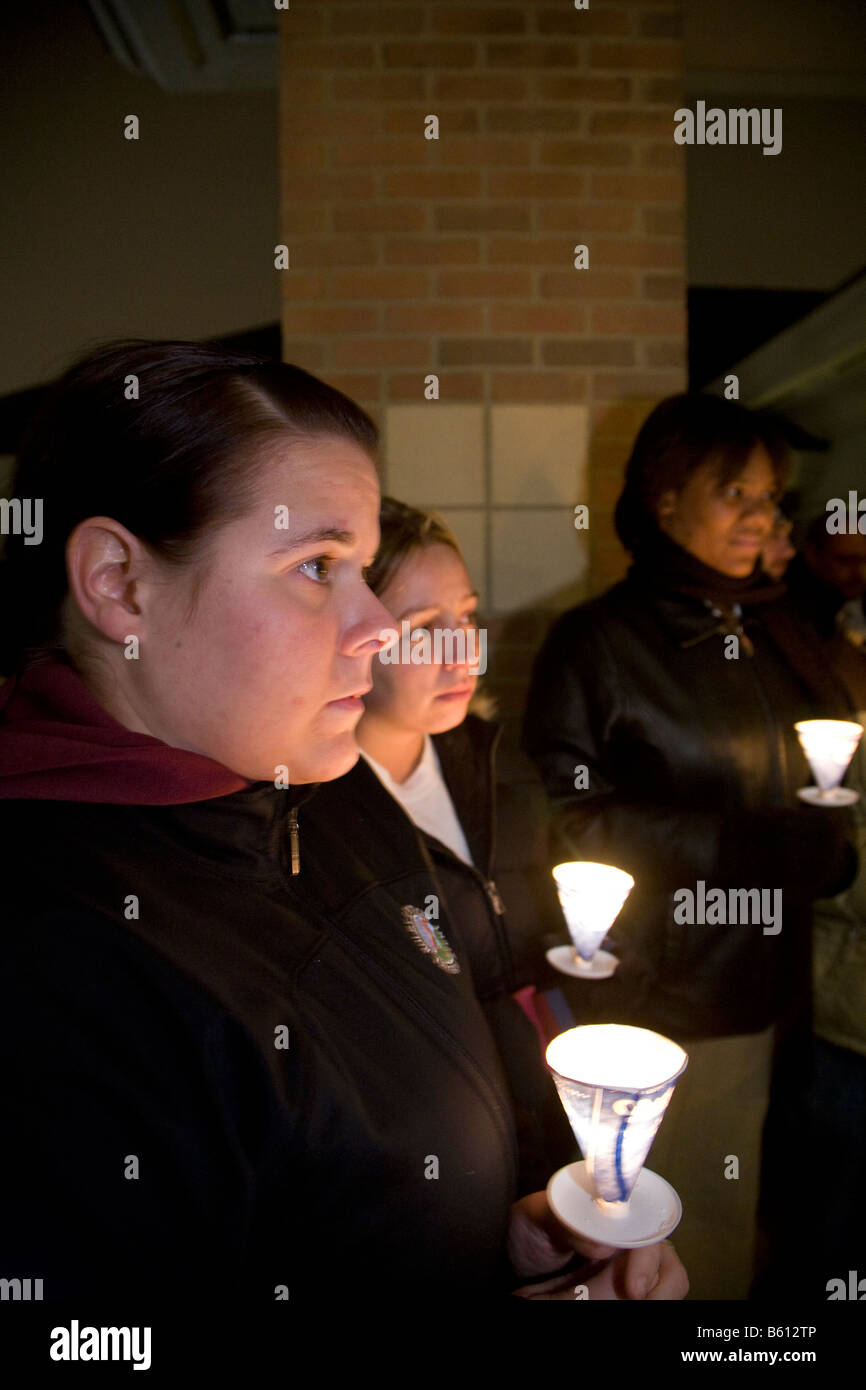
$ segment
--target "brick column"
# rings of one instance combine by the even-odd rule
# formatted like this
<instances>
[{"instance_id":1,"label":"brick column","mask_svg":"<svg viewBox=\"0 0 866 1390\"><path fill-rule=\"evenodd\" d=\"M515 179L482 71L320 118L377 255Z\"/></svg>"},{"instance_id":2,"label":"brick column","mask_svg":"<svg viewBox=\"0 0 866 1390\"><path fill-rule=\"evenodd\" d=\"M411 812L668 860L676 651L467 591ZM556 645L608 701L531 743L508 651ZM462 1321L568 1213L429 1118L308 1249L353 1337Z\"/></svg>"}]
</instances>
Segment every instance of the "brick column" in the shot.
<instances>
[{"instance_id":1,"label":"brick column","mask_svg":"<svg viewBox=\"0 0 866 1390\"><path fill-rule=\"evenodd\" d=\"M629 444L652 404L685 386L684 151L673 142L673 111L681 102L681 6L668 0L592 0L585 11L570 3L412 0L387 5L368 0L300 0L281 16L281 240L290 250L290 268L281 272L285 354L359 399L377 417L385 437L385 486L410 502L439 507L456 529L499 635L497 685L518 704L530 651L550 613L606 586L622 573L626 560L612 533L611 514ZM575 531L572 508L589 504L589 530ZM588 246L589 269L574 268L576 245ZM425 400L425 377L437 376L439 400ZM424 137L429 116L438 119L438 140Z\"/></svg>"}]
</instances>

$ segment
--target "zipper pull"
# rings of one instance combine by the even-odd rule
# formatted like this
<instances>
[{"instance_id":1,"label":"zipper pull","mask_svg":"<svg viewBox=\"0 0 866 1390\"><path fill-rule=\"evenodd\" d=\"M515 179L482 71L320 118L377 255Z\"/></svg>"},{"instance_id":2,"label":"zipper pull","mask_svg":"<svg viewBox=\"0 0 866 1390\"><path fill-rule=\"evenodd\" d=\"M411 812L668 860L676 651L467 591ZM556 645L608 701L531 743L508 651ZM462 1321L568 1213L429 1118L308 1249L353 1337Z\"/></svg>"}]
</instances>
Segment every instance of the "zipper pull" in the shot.
<instances>
[{"instance_id":1,"label":"zipper pull","mask_svg":"<svg viewBox=\"0 0 866 1390\"><path fill-rule=\"evenodd\" d=\"M291 869L292 875L298 875L300 871L299 838L299 831L297 815L297 808L292 808L289 813L289 829L291 853Z\"/></svg>"},{"instance_id":2,"label":"zipper pull","mask_svg":"<svg viewBox=\"0 0 866 1390\"><path fill-rule=\"evenodd\" d=\"M736 602L733 606L733 613L736 620L736 626L735 630L744 653L748 657L754 657L754 645L751 639L745 632L743 623L742 606Z\"/></svg>"},{"instance_id":3,"label":"zipper pull","mask_svg":"<svg viewBox=\"0 0 866 1390\"><path fill-rule=\"evenodd\" d=\"M495 883L492 879L485 881L485 887L495 912L497 915L502 916L505 914L505 909L497 888Z\"/></svg>"}]
</instances>

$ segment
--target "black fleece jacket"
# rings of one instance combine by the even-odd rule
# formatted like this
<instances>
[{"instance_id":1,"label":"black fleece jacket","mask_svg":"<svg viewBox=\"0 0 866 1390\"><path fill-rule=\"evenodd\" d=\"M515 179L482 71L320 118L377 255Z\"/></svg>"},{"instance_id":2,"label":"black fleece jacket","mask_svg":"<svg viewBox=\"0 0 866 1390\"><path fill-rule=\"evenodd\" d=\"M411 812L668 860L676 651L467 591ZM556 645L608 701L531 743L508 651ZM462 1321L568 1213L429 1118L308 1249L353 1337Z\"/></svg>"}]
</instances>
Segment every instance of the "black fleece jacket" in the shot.
<instances>
[{"instance_id":1,"label":"black fleece jacket","mask_svg":"<svg viewBox=\"0 0 866 1390\"><path fill-rule=\"evenodd\" d=\"M539 1035L512 994L527 985L552 986L562 983L544 958L545 946L568 938L552 879L546 799L538 777L528 760L516 753L510 755L507 781L496 783L496 751L501 731L498 726L470 714L458 728L433 737L444 777L474 861L469 865L435 837L416 829L435 870L425 892L437 894L442 928L470 977L499 1051L509 1091L518 1137L520 1194L544 1188L555 1170L580 1156L541 1052ZM316 798L317 815L330 811L337 823L349 826L354 820L360 839L378 837L380 855L402 852L408 817L363 758L347 776L319 788Z\"/></svg>"},{"instance_id":2,"label":"black fleece jacket","mask_svg":"<svg viewBox=\"0 0 866 1390\"><path fill-rule=\"evenodd\" d=\"M338 1287L384 1307L435 1289L436 1298L498 1298L512 1285L504 1251L510 1207L516 1194L516 1150L509 1099L496 1049L466 968L449 974L419 948L405 925L404 907L423 908L432 868L409 821L359 835L303 788L300 874L291 873L288 826L295 793L261 783L232 795L183 805L137 806L13 800L0 803L0 839L6 851L0 985L0 1072L4 1079L4 1140L0 1150L3 1274L44 1279L45 1299L87 1296L140 1301L225 1296L271 1302L282 1285L296 1306L326 1307Z\"/></svg>"}]
</instances>

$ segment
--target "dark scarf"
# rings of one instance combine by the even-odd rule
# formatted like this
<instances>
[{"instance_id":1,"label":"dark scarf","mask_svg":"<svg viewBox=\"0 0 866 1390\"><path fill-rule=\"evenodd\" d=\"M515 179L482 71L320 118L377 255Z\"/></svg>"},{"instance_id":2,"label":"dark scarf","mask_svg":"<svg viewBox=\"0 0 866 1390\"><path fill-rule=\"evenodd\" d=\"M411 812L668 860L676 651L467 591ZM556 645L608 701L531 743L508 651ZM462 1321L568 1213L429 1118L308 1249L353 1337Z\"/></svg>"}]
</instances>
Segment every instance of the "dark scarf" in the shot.
<instances>
[{"instance_id":1,"label":"dark scarf","mask_svg":"<svg viewBox=\"0 0 866 1390\"><path fill-rule=\"evenodd\" d=\"M748 576L732 577L708 566L655 526L642 539L628 576L631 583L660 595L676 595L701 601L716 622L698 637L683 641L682 646L691 646L714 635L737 635L744 656L754 656L753 633L764 631L828 717L850 718L852 704L841 682L831 668L829 657L788 599L786 584L773 581L761 570L759 559Z\"/></svg>"}]
</instances>

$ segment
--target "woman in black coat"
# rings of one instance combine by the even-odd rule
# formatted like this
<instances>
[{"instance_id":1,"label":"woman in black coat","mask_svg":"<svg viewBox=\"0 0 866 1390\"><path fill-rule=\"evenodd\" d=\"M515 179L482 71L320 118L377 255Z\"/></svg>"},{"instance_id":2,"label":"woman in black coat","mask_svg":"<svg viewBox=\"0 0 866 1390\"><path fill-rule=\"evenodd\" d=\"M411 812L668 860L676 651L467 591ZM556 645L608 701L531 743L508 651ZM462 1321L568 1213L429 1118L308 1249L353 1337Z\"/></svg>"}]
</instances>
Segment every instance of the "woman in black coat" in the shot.
<instances>
[{"instance_id":1,"label":"woman in black coat","mask_svg":"<svg viewBox=\"0 0 866 1390\"><path fill-rule=\"evenodd\" d=\"M497 778L497 750L502 729L467 708L489 709L490 700L477 690L477 673L469 659L411 661L411 641L420 656L425 637L431 644L436 631L453 633L456 646L477 641L476 596L453 535L439 519L386 496L380 513L381 543L367 580L395 617L401 638L373 667L373 683L357 733L363 757L350 773L319 793L318 808L339 804L341 818L353 804L386 844L393 843L392 832L410 816L436 871L428 917L446 936L470 976L502 1056L517 1124L521 1192L544 1186L556 1169L577 1157L575 1143L542 1056L540 1037L515 995L535 985L555 986L558 982L543 956L546 947L568 938L553 882L544 791L530 762L516 750L509 755L508 781ZM564 996L557 994L561 1030L574 1025Z\"/></svg>"},{"instance_id":2,"label":"woman in black coat","mask_svg":"<svg viewBox=\"0 0 866 1390\"><path fill-rule=\"evenodd\" d=\"M691 1056L649 1160L682 1191L685 1209L681 1241L696 1297L744 1297L749 1287L760 1146L774 1034L795 1032L808 1016L810 902L845 886L855 869L845 813L807 807L795 794L812 779L793 726L798 719L851 716L849 702L781 595L758 567L787 469L786 447L771 424L737 404L702 395L665 400L648 418L634 445L616 515L618 535L635 560L625 580L557 620L537 658L525 717L524 743L542 774L568 854L614 864L635 876L635 887L614 928L621 964L612 980L583 986L582 1008L600 1019L648 1025L677 1039Z\"/></svg>"},{"instance_id":3,"label":"woman in black coat","mask_svg":"<svg viewBox=\"0 0 866 1390\"><path fill-rule=\"evenodd\" d=\"M210 1339L279 1300L304 1313L330 1311L337 1295L369 1309L424 1297L498 1300L523 1277L561 1268L573 1243L553 1221L541 1192L518 1198L512 1113L497 1051L468 977L440 971L405 931L405 905L417 905L430 878L413 833L394 847L401 867L381 875L379 841L352 838L351 826L315 810L315 784L343 775L358 758L355 729L389 615L363 581L379 540L375 426L353 402L297 368L192 343L135 343L110 346L72 367L43 408L18 462L17 495L45 501L42 545L9 536L3 658L10 677L0 692L0 835L6 851L0 967L0 1049L5 1129L0 1154L3 1278L41 1281L41 1295L123 1324L150 1323L153 1306L197 1307L196 1329ZM681 1293L681 1268L668 1251L648 1253L658 1297ZM609 1263L601 1280L640 1275L647 1260Z\"/></svg>"}]
</instances>

